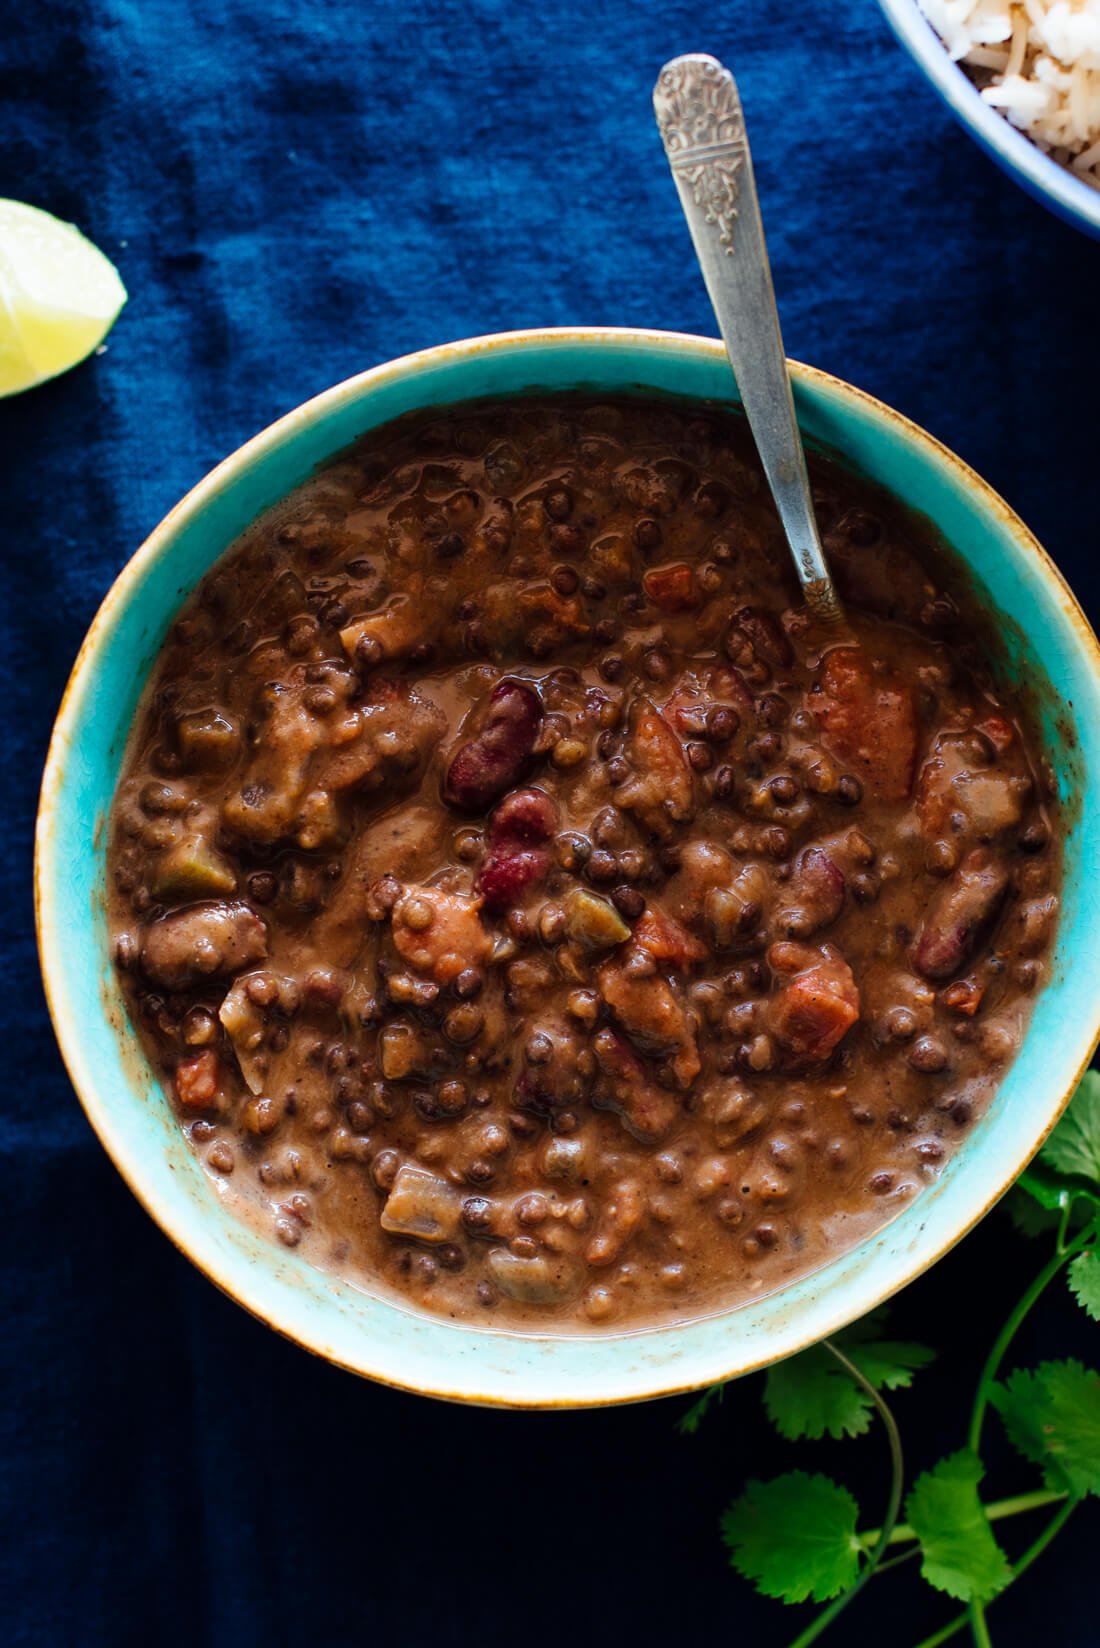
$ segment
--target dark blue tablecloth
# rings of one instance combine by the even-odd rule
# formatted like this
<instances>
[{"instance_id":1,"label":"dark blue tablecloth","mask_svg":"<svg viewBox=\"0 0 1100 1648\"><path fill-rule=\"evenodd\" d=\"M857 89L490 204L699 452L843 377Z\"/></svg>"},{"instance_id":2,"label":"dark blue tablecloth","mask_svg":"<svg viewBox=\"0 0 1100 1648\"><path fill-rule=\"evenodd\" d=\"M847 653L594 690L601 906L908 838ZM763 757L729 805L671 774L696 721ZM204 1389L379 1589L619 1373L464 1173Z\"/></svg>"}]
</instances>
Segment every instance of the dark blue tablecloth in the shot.
<instances>
[{"instance_id":1,"label":"dark blue tablecloth","mask_svg":"<svg viewBox=\"0 0 1100 1648\"><path fill-rule=\"evenodd\" d=\"M208 467L279 413L355 370L425 344L509 327L595 321L714 331L649 111L658 66L681 49L711 48L736 68L748 113L789 353L851 379L919 420L990 477L1048 544L1095 618L1100 612L1097 540L1100 250L1027 199L974 149L895 45L871 1L546 0L538 7L484 0L265 0L56 0L30 7L7 0L0 10L0 190L75 220L116 260L132 296L105 354L57 382L0 406L4 591L0 607L0 754L7 846L0 859L1 1241L5 1263L0 1306L0 1640L16 1644L248 1648L299 1644L523 1644L786 1640L788 1622L725 1570L714 1517L738 1481L790 1461L762 1438L756 1388L744 1386L694 1444L672 1434L675 1404L570 1416L514 1416L452 1409L359 1383L280 1341L203 1282L139 1211L92 1137L61 1068L44 1010L32 937L29 846L42 754L70 661L108 583L149 529ZM902 1303L906 1326L946 1347L938 1368L902 1403L916 1465L961 1442L961 1386L1006 1300L1036 1260L998 1216ZM992 1619L997 1643L1095 1643L1089 1509ZM947 1614L912 1582L892 1575L836 1638L900 1648ZM1082 1330L1056 1303L1022 1348L1052 1350ZM866 1440L838 1460L877 1505L877 1441Z\"/></svg>"}]
</instances>

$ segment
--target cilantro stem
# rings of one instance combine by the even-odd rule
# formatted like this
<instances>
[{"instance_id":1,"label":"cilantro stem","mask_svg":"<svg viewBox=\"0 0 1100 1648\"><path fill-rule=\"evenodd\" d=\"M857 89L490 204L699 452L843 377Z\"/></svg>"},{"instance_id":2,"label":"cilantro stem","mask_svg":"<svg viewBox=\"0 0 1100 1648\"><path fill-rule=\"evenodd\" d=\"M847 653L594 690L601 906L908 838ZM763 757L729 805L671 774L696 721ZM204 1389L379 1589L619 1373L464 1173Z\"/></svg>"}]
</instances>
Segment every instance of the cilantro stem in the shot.
<instances>
[{"instance_id":1,"label":"cilantro stem","mask_svg":"<svg viewBox=\"0 0 1100 1648\"><path fill-rule=\"evenodd\" d=\"M834 1344L827 1339L822 1341L822 1348L828 1351L857 1385L864 1390L881 1418L886 1432L891 1462L891 1483L886 1515L875 1546L869 1553L862 1569L852 1584L822 1610L806 1629L790 1644L790 1648L809 1648L855 1597L874 1574L888 1546L900 1511L904 1474L904 1464L900 1436L892 1412L875 1387L855 1364Z\"/></svg>"},{"instance_id":2,"label":"cilantro stem","mask_svg":"<svg viewBox=\"0 0 1100 1648\"><path fill-rule=\"evenodd\" d=\"M1067 1496L1063 1490L1035 1490L988 1503L983 1508L987 1519L992 1522L1021 1514L1053 1504L1062 1502ZM894 1528L888 1541L890 1545L915 1541L918 1536L908 1523L898 1523ZM880 1530L876 1529L858 1536L865 1547L870 1550L879 1538Z\"/></svg>"},{"instance_id":3,"label":"cilantro stem","mask_svg":"<svg viewBox=\"0 0 1100 1648\"><path fill-rule=\"evenodd\" d=\"M980 1451L980 1441L991 1390L1001 1363L1012 1341L1025 1319L1052 1279L1067 1262L1097 1234L1097 1224L1095 1220L1068 1243L1061 1245L1025 1291L1007 1319L992 1347L980 1375L972 1409L967 1441L969 1448L977 1455Z\"/></svg>"},{"instance_id":4,"label":"cilantro stem","mask_svg":"<svg viewBox=\"0 0 1100 1648\"><path fill-rule=\"evenodd\" d=\"M908 1562L921 1555L920 1545L914 1542L907 1550L880 1562L876 1570L876 1577L890 1570Z\"/></svg>"},{"instance_id":5,"label":"cilantro stem","mask_svg":"<svg viewBox=\"0 0 1100 1648\"><path fill-rule=\"evenodd\" d=\"M942 1628L925 1638L918 1644L916 1648L940 1648L940 1645L948 1641L967 1625L969 1617L968 1611L964 1611Z\"/></svg>"},{"instance_id":6,"label":"cilantro stem","mask_svg":"<svg viewBox=\"0 0 1100 1648\"><path fill-rule=\"evenodd\" d=\"M1049 1505L1062 1502L1067 1496L1063 1490L1034 1490L1034 1491L1005 1498L1001 1500L991 1502L984 1506L985 1515L990 1522L1020 1514Z\"/></svg>"},{"instance_id":7,"label":"cilantro stem","mask_svg":"<svg viewBox=\"0 0 1100 1648\"><path fill-rule=\"evenodd\" d=\"M1012 1567L1012 1578L1017 1579L1039 1557L1057 1534L1080 1502L1077 1496L1066 1500L1044 1529L1026 1550Z\"/></svg>"},{"instance_id":8,"label":"cilantro stem","mask_svg":"<svg viewBox=\"0 0 1100 1648\"><path fill-rule=\"evenodd\" d=\"M991 1640L987 1623L984 1606L976 1602L971 1604L968 1610L968 1616L975 1645L975 1648L992 1648Z\"/></svg>"},{"instance_id":9,"label":"cilantro stem","mask_svg":"<svg viewBox=\"0 0 1100 1648\"><path fill-rule=\"evenodd\" d=\"M1096 1235L1097 1222L1093 1221L1072 1241L1065 1240L1068 1228L1069 1208L1064 1209L1058 1230L1055 1253L1030 1284L1007 1319L988 1356L977 1385L968 1434L968 1446L975 1455L979 1455L982 1432L993 1385L1001 1364L1018 1330L1050 1282L1072 1257ZM992 1648L984 1608L980 1603L972 1603L964 1616L969 1621L976 1648Z\"/></svg>"},{"instance_id":10,"label":"cilantro stem","mask_svg":"<svg viewBox=\"0 0 1100 1648\"><path fill-rule=\"evenodd\" d=\"M1079 1498L1067 1498L1042 1531L1011 1568L1010 1584L1021 1576L1043 1552L1059 1532L1080 1502ZM915 1648L938 1648L965 1627L972 1618L969 1608L956 1616L943 1627L917 1644ZM989 1641L987 1631L985 1641ZM1004 1595L1004 1590L997 1594Z\"/></svg>"}]
</instances>

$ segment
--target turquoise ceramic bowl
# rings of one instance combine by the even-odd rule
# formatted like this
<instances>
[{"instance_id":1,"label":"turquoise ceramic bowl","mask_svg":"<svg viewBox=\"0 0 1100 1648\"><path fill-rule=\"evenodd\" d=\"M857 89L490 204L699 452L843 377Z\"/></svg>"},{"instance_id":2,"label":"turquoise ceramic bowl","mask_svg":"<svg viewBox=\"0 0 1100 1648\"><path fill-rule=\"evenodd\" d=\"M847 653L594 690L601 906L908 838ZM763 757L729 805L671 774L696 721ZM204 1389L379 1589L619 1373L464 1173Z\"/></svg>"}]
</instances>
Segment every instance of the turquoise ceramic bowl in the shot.
<instances>
[{"instance_id":1,"label":"turquoise ceramic bowl","mask_svg":"<svg viewBox=\"0 0 1100 1648\"><path fill-rule=\"evenodd\" d=\"M1094 237L1100 238L1100 192L1044 153L1024 133L1011 125L998 111L986 103L963 69L952 59L914 0L880 0L880 5L892 29L949 108L977 142L1022 188L1060 217Z\"/></svg>"},{"instance_id":2,"label":"turquoise ceramic bowl","mask_svg":"<svg viewBox=\"0 0 1100 1648\"><path fill-rule=\"evenodd\" d=\"M49 748L39 816L36 871L40 949L51 1012L68 1069L94 1128L132 1189L169 1236L210 1278L260 1318L315 1352L357 1373L432 1395L518 1407L580 1406L641 1399L726 1379L791 1354L866 1312L927 1268L968 1230L1012 1182L1059 1115L1094 1047L1099 1010L1093 960L1100 951L1100 817L1095 806L1073 806L1100 784L1100 656L1095 639L1059 574L1017 518L971 471L920 429L844 383L802 366L793 367L798 412L805 437L925 512L969 567L990 605L1002 614L1013 669L1040 690L1048 738L1071 809L1065 906L1051 983L1039 999L1026 1043L989 1111L943 1174L885 1229L808 1278L740 1309L685 1324L623 1334L534 1336L453 1325L369 1296L247 1228L230 1214L190 1150L130 1029L109 959L103 907L105 823L135 705L166 630L191 588L250 521L366 430L415 408L534 390L655 391L708 402L735 403L735 386L719 343L680 335L610 329L516 333L444 346L376 368L319 396L257 436L200 483L153 533L110 590L78 657Z\"/></svg>"}]
</instances>

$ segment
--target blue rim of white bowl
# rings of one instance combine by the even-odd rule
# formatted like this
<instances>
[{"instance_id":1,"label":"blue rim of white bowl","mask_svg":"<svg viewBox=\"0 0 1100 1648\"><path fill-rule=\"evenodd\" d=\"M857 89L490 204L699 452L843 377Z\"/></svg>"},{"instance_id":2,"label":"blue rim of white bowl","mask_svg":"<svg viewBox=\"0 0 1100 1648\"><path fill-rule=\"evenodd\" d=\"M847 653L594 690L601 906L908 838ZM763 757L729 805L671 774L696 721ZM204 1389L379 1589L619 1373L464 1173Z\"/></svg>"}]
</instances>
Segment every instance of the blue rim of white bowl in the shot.
<instances>
[{"instance_id":1,"label":"blue rim of white bowl","mask_svg":"<svg viewBox=\"0 0 1100 1648\"><path fill-rule=\"evenodd\" d=\"M984 149L1030 193L1062 218L1096 237L1100 237L1100 193L1044 152L983 99L978 89L954 60L914 0L878 0L881 8L894 32L954 114Z\"/></svg>"}]
</instances>

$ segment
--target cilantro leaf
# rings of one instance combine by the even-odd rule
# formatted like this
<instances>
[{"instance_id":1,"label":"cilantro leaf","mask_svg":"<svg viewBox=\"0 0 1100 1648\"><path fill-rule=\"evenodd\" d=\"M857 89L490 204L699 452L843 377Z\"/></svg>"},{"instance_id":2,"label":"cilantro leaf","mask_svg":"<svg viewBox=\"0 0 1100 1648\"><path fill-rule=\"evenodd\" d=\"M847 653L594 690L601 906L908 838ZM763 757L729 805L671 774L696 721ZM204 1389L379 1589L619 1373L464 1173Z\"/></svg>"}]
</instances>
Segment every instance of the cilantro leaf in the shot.
<instances>
[{"instance_id":1,"label":"cilantro leaf","mask_svg":"<svg viewBox=\"0 0 1100 1648\"><path fill-rule=\"evenodd\" d=\"M1100 1374L1075 1360L1042 1363L1034 1372L1017 1370L1002 1384L995 1384L990 1399L1001 1415L1011 1441L1025 1457L1043 1468L1048 1487L1078 1496L1100 1492Z\"/></svg>"},{"instance_id":2,"label":"cilantro leaf","mask_svg":"<svg viewBox=\"0 0 1100 1648\"><path fill-rule=\"evenodd\" d=\"M1100 1192L1096 1193L1079 1181L1069 1181L1034 1160L1006 1195L1002 1205L1016 1228L1023 1235L1032 1237L1055 1232L1059 1228L1062 1213L1068 1202L1071 1209L1067 1227L1071 1231L1080 1230L1094 1218L1100 1205Z\"/></svg>"},{"instance_id":3,"label":"cilantro leaf","mask_svg":"<svg viewBox=\"0 0 1100 1648\"><path fill-rule=\"evenodd\" d=\"M1071 1181L1038 1158L1035 1158L1021 1174L1017 1182L1018 1186L1027 1192L1038 1205L1058 1216L1069 1201L1079 1194L1091 1195L1088 1184L1082 1181Z\"/></svg>"},{"instance_id":4,"label":"cilantro leaf","mask_svg":"<svg viewBox=\"0 0 1100 1648\"><path fill-rule=\"evenodd\" d=\"M722 1538L730 1551L732 1565L764 1594L793 1604L810 1599L826 1602L852 1584L858 1572L862 1548L856 1534L858 1506L849 1491L824 1475L795 1471L766 1482L752 1481L721 1517Z\"/></svg>"},{"instance_id":5,"label":"cilantro leaf","mask_svg":"<svg viewBox=\"0 0 1100 1648\"><path fill-rule=\"evenodd\" d=\"M1082 1307L1094 1321L1100 1321L1100 1254L1096 1247L1090 1247L1076 1256L1069 1266L1068 1279L1070 1288Z\"/></svg>"},{"instance_id":6,"label":"cilantro leaf","mask_svg":"<svg viewBox=\"0 0 1100 1648\"><path fill-rule=\"evenodd\" d=\"M885 1389L891 1391L911 1387L913 1375L934 1361L935 1351L917 1342L885 1340L874 1341L864 1345L853 1345L842 1337L841 1346L877 1390Z\"/></svg>"},{"instance_id":7,"label":"cilantro leaf","mask_svg":"<svg viewBox=\"0 0 1100 1648\"><path fill-rule=\"evenodd\" d=\"M724 1394L725 1384L718 1384L708 1387L676 1421L676 1430L683 1435L694 1435L698 1430L710 1407L720 1402Z\"/></svg>"},{"instance_id":8,"label":"cilantro leaf","mask_svg":"<svg viewBox=\"0 0 1100 1648\"><path fill-rule=\"evenodd\" d=\"M1005 1555L997 1543L978 1497L977 1486L984 1472L980 1460L968 1449L947 1457L918 1478L906 1501L905 1516L920 1541L923 1577L932 1585L965 1602L989 1600L1009 1582L1011 1572Z\"/></svg>"},{"instance_id":9,"label":"cilantro leaf","mask_svg":"<svg viewBox=\"0 0 1100 1648\"><path fill-rule=\"evenodd\" d=\"M1008 1193L1002 1205L1016 1228L1023 1235L1033 1237L1057 1231L1060 1221L1058 1208L1047 1208L1031 1182L1033 1169L1028 1169Z\"/></svg>"},{"instance_id":10,"label":"cilantro leaf","mask_svg":"<svg viewBox=\"0 0 1100 1648\"><path fill-rule=\"evenodd\" d=\"M1066 1111L1040 1150L1040 1160L1060 1174L1079 1177L1091 1182L1093 1188L1100 1183L1100 1072L1090 1070L1085 1072Z\"/></svg>"},{"instance_id":11,"label":"cilantro leaf","mask_svg":"<svg viewBox=\"0 0 1100 1648\"><path fill-rule=\"evenodd\" d=\"M818 1345L769 1368L766 1378L764 1401L768 1417L786 1440L854 1437L865 1433L871 1422L873 1404L867 1392L856 1384L825 1347ZM885 1322L884 1312L874 1312L837 1335L835 1341L876 1389L893 1390L910 1386L914 1373L928 1364L935 1354L920 1344L876 1338L877 1331Z\"/></svg>"},{"instance_id":12,"label":"cilantro leaf","mask_svg":"<svg viewBox=\"0 0 1100 1648\"><path fill-rule=\"evenodd\" d=\"M782 1437L790 1441L806 1438L816 1440L827 1434L834 1439L862 1435L870 1425L872 1404L867 1396L822 1347L813 1347L770 1368L767 1372L764 1399L766 1413Z\"/></svg>"}]
</instances>

